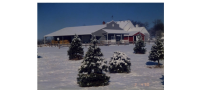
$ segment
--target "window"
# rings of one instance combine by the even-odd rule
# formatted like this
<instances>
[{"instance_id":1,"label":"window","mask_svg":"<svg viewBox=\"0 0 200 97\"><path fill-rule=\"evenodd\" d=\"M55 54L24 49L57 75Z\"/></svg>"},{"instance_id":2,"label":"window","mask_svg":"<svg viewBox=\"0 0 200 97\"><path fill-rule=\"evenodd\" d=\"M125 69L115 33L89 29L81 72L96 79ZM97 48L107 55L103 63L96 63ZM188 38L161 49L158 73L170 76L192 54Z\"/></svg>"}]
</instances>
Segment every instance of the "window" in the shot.
<instances>
[{"instance_id":1,"label":"window","mask_svg":"<svg viewBox=\"0 0 200 97\"><path fill-rule=\"evenodd\" d=\"M114 24L111 25L114 27Z\"/></svg>"},{"instance_id":2,"label":"window","mask_svg":"<svg viewBox=\"0 0 200 97\"><path fill-rule=\"evenodd\" d=\"M111 36L112 41L114 38L114 36Z\"/></svg>"}]
</instances>

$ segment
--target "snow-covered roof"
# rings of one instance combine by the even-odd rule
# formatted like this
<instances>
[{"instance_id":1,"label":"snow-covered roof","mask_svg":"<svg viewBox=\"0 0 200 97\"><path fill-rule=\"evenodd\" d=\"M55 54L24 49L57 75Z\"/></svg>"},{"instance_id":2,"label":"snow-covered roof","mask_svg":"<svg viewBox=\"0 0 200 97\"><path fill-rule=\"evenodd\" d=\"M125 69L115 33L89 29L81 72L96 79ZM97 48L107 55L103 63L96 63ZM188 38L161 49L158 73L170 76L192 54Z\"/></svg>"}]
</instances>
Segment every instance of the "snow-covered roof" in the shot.
<instances>
[{"instance_id":1,"label":"snow-covered roof","mask_svg":"<svg viewBox=\"0 0 200 97\"><path fill-rule=\"evenodd\" d=\"M49 34L44 36L64 36L67 35L65 36L70 35L76 35L74 34L81 35L90 34L103 28L107 26L105 25L94 25L90 26L86 26L72 27L67 27L57 31Z\"/></svg>"},{"instance_id":2,"label":"snow-covered roof","mask_svg":"<svg viewBox=\"0 0 200 97\"><path fill-rule=\"evenodd\" d=\"M135 27L131 22L130 20L125 20L123 21L114 21L115 23L119 24L119 27L125 30L126 31L127 31L131 28L135 28ZM108 24L112 22L114 22L112 21L110 22L105 23Z\"/></svg>"},{"instance_id":3,"label":"snow-covered roof","mask_svg":"<svg viewBox=\"0 0 200 97\"><path fill-rule=\"evenodd\" d=\"M140 32L144 34L146 33L149 34L145 27L135 27L130 20L126 20L122 21L114 21L118 24L120 25L118 26L126 31L131 32L136 31ZM111 22L106 22L109 23Z\"/></svg>"},{"instance_id":4,"label":"snow-covered roof","mask_svg":"<svg viewBox=\"0 0 200 97\"><path fill-rule=\"evenodd\" d=\"M117 30L105 29L101 29L103 30L107 32L107 33L118 34L130 34L126 31L122 30Z\"/></svg>"},{"instance_id":5,"label":"snow-covered roof","mask_svg":"<svg viewBox=\"0 0 200 97\"><path fill-rule=\"evenodd\" d=\"M123 35L126 36L132 36L140 31L131 31L130 30L129 35Z\"/></svg>"},{"instance_id":6,"label":"snow-covered roof","mask_svg":"<svg viewBox=\"0 0 200 97\"><path fill-rule=\"evenodd\" d=\"M116 21L117 25L118 23L120 27L126 31L128 31L132 28L136 28L135 27L130 20L125 20L123 21Z\"/></svg>"},{"instance_id":7,"label":"snow-covered roof","mask_svg":"<svg viewBox=\"0 0 200 97\"><path fill-rule=\"evenodd\" d=\"M97 31L101 29L109 33L115 33L117 34L122 33L126 33L127 35L127 31L131 33L128 34L133 35L135 33L140 32L144 34L146 33L149 34L145 27L135 27L130 20L127 20L123 21L114 21L115 23L119 24L119 27L125 30L114 30L102 29L105 28L107 26L105 25L97 25L87 26L71 27L67 27L62 29L46 35L44 36L65 36L78 34L76 35L87 35ZM110 23L110 22L107 22L107 24ZM112 20L111 23L112 22L113 22Z\"/></svg>"},{"instance_id":8,"label":"snow-covered roof","mask_svg":"<svg viewBox=\"0 0 200 97\"><path fill-rule=\"evenodd\" d=\"M134 28L130 28L129 31L139 31L144 30L142 29L146 27L136 27Z\"/></svg>"}]
</instances>

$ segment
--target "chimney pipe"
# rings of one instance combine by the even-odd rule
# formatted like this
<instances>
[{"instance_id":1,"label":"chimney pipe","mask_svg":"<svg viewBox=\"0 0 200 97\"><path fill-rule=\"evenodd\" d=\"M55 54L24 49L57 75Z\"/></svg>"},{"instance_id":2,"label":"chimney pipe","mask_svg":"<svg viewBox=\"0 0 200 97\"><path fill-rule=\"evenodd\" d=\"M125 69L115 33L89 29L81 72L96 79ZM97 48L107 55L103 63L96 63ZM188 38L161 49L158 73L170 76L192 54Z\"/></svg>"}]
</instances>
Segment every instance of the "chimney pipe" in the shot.
<instances>
[{"instance_id":1,"label":"chimney pipe","mask_svg":"<svg viewBox=\"0 0 200 97\"><path fill-rule=\"evenodd\" d=\"M139 27L138 23L137 25L136 23L136 27Z\"/></svg>"},{"instance_id":2,"label":"chimney pipe","mask_svg":"<svg viewBox=\"0 0 200 97\"><path fill-rule=\"evenodd\" d=\"M105 22L104 20L102 24L103 24L104 26Z\"/></svg>"}]
</instances>

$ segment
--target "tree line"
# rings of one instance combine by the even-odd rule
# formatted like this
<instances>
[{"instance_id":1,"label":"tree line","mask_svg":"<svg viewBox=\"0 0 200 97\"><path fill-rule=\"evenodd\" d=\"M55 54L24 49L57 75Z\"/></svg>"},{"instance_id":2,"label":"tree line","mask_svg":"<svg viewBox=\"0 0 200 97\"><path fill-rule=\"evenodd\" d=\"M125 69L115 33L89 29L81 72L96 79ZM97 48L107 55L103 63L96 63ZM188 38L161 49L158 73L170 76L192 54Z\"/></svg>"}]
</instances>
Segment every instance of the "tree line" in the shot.
<instances>
[{"instance_id":1,"label":"tree line","mask_svg":"<svg viewBox=\"0 0 200 97\"><path fill-rule=\"evenodd\" d=\"M42 39L38 39L37 42L38 45L44 44L44 38ZM45 43L51 43L51 40L53 39L45 39Z\"/></svg>"},{"instance_id":2,"label":"tree line","mask_svg":"<svg viewBox=\"0 0 200 97\"><path fill-rule=\"evenodd\" d=\"M155 37L159 37L160 38L164 36L164 23L159 19L157 19L151 22L154 24L153 27L149 28L149 23L148 22L144 22L143 24L143 22L131 20L132 24L135 25L137 24L139 27L145 27L149 33L151 38L152 37L154 36Z\"/></svg>"}]
</instances>

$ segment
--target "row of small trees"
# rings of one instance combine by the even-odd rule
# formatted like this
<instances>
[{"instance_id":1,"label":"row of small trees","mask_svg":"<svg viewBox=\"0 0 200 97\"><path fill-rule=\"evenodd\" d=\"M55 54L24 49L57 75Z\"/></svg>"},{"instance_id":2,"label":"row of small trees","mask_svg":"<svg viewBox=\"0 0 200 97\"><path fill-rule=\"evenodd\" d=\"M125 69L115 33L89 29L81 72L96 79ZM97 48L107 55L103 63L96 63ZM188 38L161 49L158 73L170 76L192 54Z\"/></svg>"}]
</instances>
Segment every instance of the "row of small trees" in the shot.
<instances>
[{"instance_id":1,"label":"row of small trees","mask_svg":"<svg viewBox=\"0 0 200 97\"><path fill-rule=\"evenodd\" d=\"M102 53L100 48L97 45L97 40L95 36L92 36L91 43L84 57L83 56L83 50L81 42L81 40L76 34L74 38L68 51L69 59L72 60L78 60L83 58L82 64L78 70L79 72L77 80L77 82L81 87L94 86L101 86L108 85L110 77L105 74L104 72L117 73L128 73L131 71L130 67L131 65L130 58L127 57L127 55L121 52L114 52L114 54L109 63L109 66L106 65L107 63L103 57L103 53ZM159 62L159 57L161 60L164 56L163 46L161 42L158 39L155 44L157 45L152 46L152 51L150 52L149 59L153 61L154 61L158 60L158 64ZM142 41L141 34L138 38L140 39L137 41L133 50L134 50L136 54L143 54L146 52L145 45L144 41Z\"/></svg>"},{"instance_id":2,"label":"row of small trees","mask_svg":"<svg viewBox=\"0 0 200 97\"><path fill-rule=\"evenodd\" d=\"M83 48L81 42L81 40L76 34L74 38L72 41L68 51L69 59L72 60L78 60L83 58L82 64L79 68L78 70L79 72L77 79L77 83L82 87L93 86L101 86L108 85L110 77L106 75L103 71L113 73L130 73L131 71L130 67L131 65L130 58L127 57L127 55L119 51L115 52L109 63L109 66L105 65L107 64L107 62L103 57L103 53L102 53L100 48L97 45L97 40L95 36L92 36L91 43L91 44L86 53L84 57L83 56L84 53ZM164 48L162 43L158 38L157 41L156 40L155 45L152 46L151 51L149 56L149 60L156 61L158 61L158 65L159 65L159 61L160 59L164 59ZM139 40L136 43L134 48L133 49L136 54L145 54L146 50L144 41L142 39L140 34L138 37Z\"/></svg>"},{"instance_id":3,"label":"row of small trees","mask_svg":"<svg viewBox=\"0 0 200 97\"><path fill-rule=\"evenodd\" d=\"M82 87L91 86L101 86L108 85L110 77L105 74L104 72L117 73L122 73L127 72L128 74L131 70L130 69L131 64L130 59L124 53L120 52L114 52L114 54L112 58L111 56L111 61L109 62L110 66L107 66L107 62L103 57L103 53L102 53L100 48L97 45L97 40L95 36L93 36L91 40L91 44L88 49L83 59L82 64L78 70L79 72L77 79L77 83ZM78 55L83 55L83 49L81 45L80 39L76 34L74 38L72 41L70 49L68 51L69 59L75 59L76 61Z\"/></svg>"},{"instance_id":4,"label":"row of small trees","mask_svg":"<svg viewBox=\"0 0 200 97\"><path fill-rule=\"evenodd\" d=\"M154 45L151 47L151 52L150 50L149 57L148 56L149 60L154 61L158 61L158 66L160 66L159 61L159 60L163 60L164 58L164 48L163 43L160 38L157 38ZM138 36L138 42L137 40L134 48L135 49L133 49L136 54L145 54L146 50L146 48L144 48L146 45L144 41L143 41L140 33Z\"/></svg>"}]
</instances>

